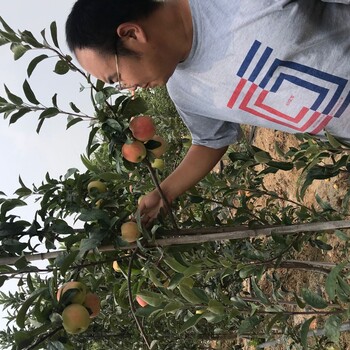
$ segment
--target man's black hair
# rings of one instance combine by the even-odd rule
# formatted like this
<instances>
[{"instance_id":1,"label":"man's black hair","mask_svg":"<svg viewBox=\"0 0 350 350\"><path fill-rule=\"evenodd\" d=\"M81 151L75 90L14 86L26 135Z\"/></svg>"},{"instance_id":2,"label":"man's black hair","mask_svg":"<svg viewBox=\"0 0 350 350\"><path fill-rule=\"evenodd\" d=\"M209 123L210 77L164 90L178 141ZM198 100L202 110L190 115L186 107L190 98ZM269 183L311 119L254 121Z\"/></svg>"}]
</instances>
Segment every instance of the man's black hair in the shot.
<instances>
[{"instance_id":1,"label":"man's black hair","mask_svg":"<svg viewBox=\"0 0 350 350\"><path fill-rule=\"evenodd\" d=\"M124 22L140 20L147 17L155 11L161 5L161 1L149 0L78 0L74 5L67 19L66 26L66 38L69 49L73 52L77 49L89 48L98 50L101 54L114 54L118 48L118 54L123 55L129 55L134 53L122 47L121 41L116 33L117 27Z\"/></svg>"}]
</instances>

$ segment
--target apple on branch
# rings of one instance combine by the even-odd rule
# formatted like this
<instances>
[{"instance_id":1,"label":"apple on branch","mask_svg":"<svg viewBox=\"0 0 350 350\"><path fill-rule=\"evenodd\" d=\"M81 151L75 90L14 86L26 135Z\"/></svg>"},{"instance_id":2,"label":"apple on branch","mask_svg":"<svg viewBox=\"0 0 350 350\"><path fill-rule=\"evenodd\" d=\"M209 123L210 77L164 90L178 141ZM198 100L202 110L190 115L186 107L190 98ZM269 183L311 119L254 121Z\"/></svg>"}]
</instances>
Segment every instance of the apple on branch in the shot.
<instances>
[{"instance_id":1,"label":"apple on branch","mask_svg":"<svg viewBox=\"0 0 350 350\"><path fill-rule=\"evenodd\" d=\"M164 170L164 160L160 158L155 158L151 163L151 167L155 169L157 169L161 171Z\"/></svg>"},{"instance_id":2,"label":"apple on branch","mask_svg":"<svg viewBox=\"0 0 350 350\"><path fill-rule=\"evenodd\" d=\"M142 142L135 140L137 141L133 141L130 143L125 143L122 147L122 154L124 158L130 162L134 163L138 163L140 162L146 157L147 153L145 146Z\"/></svg>"},{"instance_id":3,"label":"apple on branch","mask_svg":"<svg viewBox=\"0 0 350 350\"><path fill-rule=\"evenodd\" d=\"M140 141L144 142L150 140L154 135L156 131L156 129L152 119L150 116L142 115L144 116L137 116L132 118L129 125L129 129L130 129L134 138Z\"/></svg>"},{"instance_id":4,"label":"apple on branch","mask_svg":"<svg viewBox=\"0 0 350 350\"><path fill-rule=\"evenodd\" d=\"M79 304L70 304L63 310L62 314L63 326L67 333L72 334L78 334L86 331L89 326L91 321L89 313L87 309L83 305Z\"/></svg>"},{"instance_id":5,"label":"apple on branch","mask_svg":"<svg viewBox=\"0 0 350 350\"><path fill-rule=\"evenodd\" d=\"M130 243L134 242L140 237L141 233L138 228L138 226L136 222L130 221L129 222L123 223L121 226L121 235L123 240Z\"/></svg>"}]
</instances>

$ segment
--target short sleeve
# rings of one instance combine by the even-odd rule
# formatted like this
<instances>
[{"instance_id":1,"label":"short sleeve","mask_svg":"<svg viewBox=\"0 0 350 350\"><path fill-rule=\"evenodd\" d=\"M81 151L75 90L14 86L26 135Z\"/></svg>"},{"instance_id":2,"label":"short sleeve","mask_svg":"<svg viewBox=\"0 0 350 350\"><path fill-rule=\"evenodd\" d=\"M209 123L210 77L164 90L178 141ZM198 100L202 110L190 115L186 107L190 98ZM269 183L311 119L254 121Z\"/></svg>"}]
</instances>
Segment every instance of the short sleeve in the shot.
<instances>
[{"instance_id":1,"label":"short sleeve","mask_svg":"<svg viewBox=\"0 0 350 350\"><path fill-rule=\"evenodd\" d=\"M192 143L197 145L201 145L212 148L217 149L227 146L236 142L240 139L241 135L241 128L239 124L215 119L198 115L190 115L182 113L180 109L178 111L183 121L190 131L192 136Z\"/></svg>"}]
</instances>

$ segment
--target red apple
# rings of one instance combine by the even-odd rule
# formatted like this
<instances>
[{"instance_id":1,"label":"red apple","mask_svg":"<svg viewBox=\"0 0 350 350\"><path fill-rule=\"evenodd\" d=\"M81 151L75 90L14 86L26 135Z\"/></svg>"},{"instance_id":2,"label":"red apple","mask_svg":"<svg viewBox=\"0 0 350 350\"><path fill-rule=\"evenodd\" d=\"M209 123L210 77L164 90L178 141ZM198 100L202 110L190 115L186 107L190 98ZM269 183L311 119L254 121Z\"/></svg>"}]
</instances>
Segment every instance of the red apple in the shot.
<instances>
[{"instance_id":1,"label":"red apple","mask_svg":"<svg viewBox=\"0 0 350 350\"><path fill-rule=\"evenodd\" d=\"M154 136L156 129L152 119L150 116L147 116L143 115L145 116L139 116L132 118L129 127L134 137L138 140L144 142L149 140Z\"/></svg>"},{"instance_id":2,"label":"red apple","mask_svg":"<svg viewBox=\"0 0 350 350\"><path fill-rule=\"evenodd\" d=\"M142 161L146 156L147 152L145 147L143 143L139 141L134 141L131 143L125 143L122 147L122 154L125 159L133 163L138 163Z\"/></svg>"}]
</instances>

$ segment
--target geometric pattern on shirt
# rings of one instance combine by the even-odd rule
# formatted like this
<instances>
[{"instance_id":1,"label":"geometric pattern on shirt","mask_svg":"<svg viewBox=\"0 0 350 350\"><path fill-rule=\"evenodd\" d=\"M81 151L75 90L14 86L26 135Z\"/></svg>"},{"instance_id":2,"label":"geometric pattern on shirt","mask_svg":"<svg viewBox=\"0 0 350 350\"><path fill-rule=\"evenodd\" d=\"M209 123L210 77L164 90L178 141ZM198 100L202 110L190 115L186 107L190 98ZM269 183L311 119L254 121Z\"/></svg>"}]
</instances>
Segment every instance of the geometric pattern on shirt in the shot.
<instances>
[{"instance_id":1,"label":"geometric pattern on shirt","mask_svg":"<svg viewBox=\"0 0 350 350\"><path fill-rule=\"evenodd\" d=\"M295 62L278 59L273 54L273 49L256 40L252 45L238 70L237 75L240 79L226 106L232 109L235 105L242 110L276 124L283 125L299 132L308 132L312 134L316 134L326 127L332 118L339 118L350 105L350 92L348 80ZM310 105L304 105L307 100Z\"/></svg>"}]
</instances>

